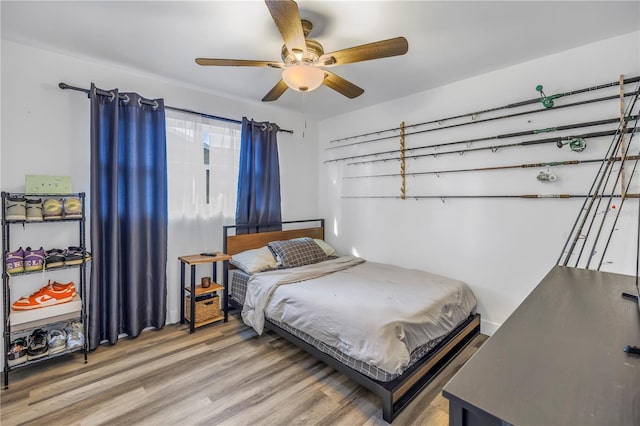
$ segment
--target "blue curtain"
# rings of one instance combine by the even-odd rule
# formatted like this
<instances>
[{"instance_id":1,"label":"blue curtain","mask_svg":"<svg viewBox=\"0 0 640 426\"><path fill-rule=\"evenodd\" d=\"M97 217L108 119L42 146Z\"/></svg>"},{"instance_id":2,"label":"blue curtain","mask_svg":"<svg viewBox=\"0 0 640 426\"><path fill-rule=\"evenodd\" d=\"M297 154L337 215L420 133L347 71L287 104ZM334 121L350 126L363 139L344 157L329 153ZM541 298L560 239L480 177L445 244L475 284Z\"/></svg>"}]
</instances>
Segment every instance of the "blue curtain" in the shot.
<instances>
[{"instance_id":1,"label":"blue curtain","mask_svg":"<svg viewBox=\"0 0 640 426\"><path fill-rule=\"evenodd\" d=\"M281 223L281 202L279 165L277 141L277 135L279 128L276 124L265 122L256 122L243 117L242 121L241 140L236 217L236 233L241 234L281 229L281 226L263 226L265 225Z\"/></svg>"},{"instance_id":2,"label":"blue curtain","mask_svg":"<svg viewBox=\"0 0 640 426\"><path fill-rule=\"evenodd\" d=\"M146 104L138 94L111 90L107 96L92 84L89 96L91 104L91 182L90 205L92 258L89 300L89 347L94 350L104 339L114 345L122 332L134 338L146 327L162 328L165 324L166 310L167 213L166 135L164 105L163 99L151 101L153 105Z\"/></svg>"}]
</instances>

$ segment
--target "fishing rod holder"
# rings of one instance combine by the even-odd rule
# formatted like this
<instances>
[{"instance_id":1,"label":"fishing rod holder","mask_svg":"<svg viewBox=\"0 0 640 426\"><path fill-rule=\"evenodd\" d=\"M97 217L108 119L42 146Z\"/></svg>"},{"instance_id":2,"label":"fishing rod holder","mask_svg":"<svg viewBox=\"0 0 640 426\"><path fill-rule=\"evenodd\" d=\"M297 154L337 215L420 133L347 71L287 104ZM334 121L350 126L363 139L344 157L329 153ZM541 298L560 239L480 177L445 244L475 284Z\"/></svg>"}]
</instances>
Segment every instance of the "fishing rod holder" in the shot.
<instances>
[{"instance_id":1,"label":"fishing rod holder","mask_svg":"<svg viewBox=\"0 0 640 426\"><path fill-rule=\"evenodd\" d=\"M566 145L569 145L570 149L575 152L582 152L586 147L586 143L585 139L577 137L578 138L572 138L558 141L556 144L558 148L562 148Z\"/></svg>"},{"instance_id":2,"label":"fishing rod holder","mask_svg":"<svg viewBox=\"0 0 640 426\"><path fill-rule=\"evenodd\" d=\"M541 104L546 108L552 108L554 105L554 100L563 96L563 94L557 94L548 96L544 93L542 85L538 85L537 87L536 85L536 91L540 92L541 99L540 100Z\"/></svg>"}]
</instances>

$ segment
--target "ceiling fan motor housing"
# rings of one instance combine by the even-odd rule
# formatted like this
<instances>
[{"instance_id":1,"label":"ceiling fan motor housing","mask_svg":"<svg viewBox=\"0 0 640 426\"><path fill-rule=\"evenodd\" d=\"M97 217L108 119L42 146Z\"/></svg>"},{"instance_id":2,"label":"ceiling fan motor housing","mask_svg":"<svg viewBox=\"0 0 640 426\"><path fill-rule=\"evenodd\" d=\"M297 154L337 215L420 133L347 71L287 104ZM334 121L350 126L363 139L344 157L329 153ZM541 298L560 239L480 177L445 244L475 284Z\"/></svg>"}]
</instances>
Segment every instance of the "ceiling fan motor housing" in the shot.
<instances>
[{"instance_id":1,"label":"ceiling fan motor housing","mask_svg":"<svg viewBox=\"0 0 640 426\"><path fill-rule=\"evenodd\" d=\"M316 41L311 39L306 39L305 41L306 43L307 53L302 59L302 61L308 63L312 64L316 64L321 56L325 53L322 45ZM282 45L281 56L284 63L288 65L292 65L300 62L296 56L291 52L287 49L286 45Z\"/></svg>"}]
</instances>

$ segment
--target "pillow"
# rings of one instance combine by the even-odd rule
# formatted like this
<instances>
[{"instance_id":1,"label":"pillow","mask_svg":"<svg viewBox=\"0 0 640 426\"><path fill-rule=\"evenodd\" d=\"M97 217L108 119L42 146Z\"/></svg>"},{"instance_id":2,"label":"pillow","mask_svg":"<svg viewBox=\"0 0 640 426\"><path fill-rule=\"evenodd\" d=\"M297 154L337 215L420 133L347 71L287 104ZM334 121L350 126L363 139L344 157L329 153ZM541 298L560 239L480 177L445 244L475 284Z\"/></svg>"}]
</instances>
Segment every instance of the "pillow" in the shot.
<instances>
[{"instance_id":1,"label":"pillow","mask_svg":"<svg viewBox=\"0 0 640 426\"><path fill-rule=\"evenodd\" d=\"M268 270L276 269L278 265L270 249L265 246L257 249L248 250L233 255L230 263L248 274L252 274Z\"/></svg>"},{"instance_id":2,"label":"pillow","mask_svg":"<svg viewBox=\"0 0 640 426\"><path fill-rule=\"evenodd\" d=\"M280 241L273 241L268 243L268 247L276 258L279 268L287 268L307 265L320 262L326 260L327 256L323 249L311 238L304 237L302 238L295 238L290 240Z\"/></svg>"},{"instance_id":3,"label":"pillow","mask_svg":"<svg viewBox=\"0 0 640 426\"><path fill-rule=\"evenodd\" d=\"M318 239L314 239L315 242L321 247L328 257L334 256L338 253L337 252L334 248L325 241L323 240Z\"/></svg>"}]
</instances>

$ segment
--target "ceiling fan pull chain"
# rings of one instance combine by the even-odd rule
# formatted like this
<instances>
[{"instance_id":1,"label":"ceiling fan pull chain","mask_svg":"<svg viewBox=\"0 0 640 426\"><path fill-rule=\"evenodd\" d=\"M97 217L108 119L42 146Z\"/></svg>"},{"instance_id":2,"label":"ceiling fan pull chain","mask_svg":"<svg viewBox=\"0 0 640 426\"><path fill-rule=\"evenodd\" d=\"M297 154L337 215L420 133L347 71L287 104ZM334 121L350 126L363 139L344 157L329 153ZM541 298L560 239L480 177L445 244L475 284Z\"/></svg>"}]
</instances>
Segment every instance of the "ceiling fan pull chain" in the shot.
<instances>
[{"instance_id":1,"label":"ceiling fan pull chain","mask_svg":"<svg viewBox=\"0 0 640 426\"><path fill-rule=\"evenodd\" d=\"M307 94L306 92L303 92L302 101L302 108L304 127L302 136L304 140L305 137L305 133L307 126L306 114Z\"/></svg>"}]
</instances>

